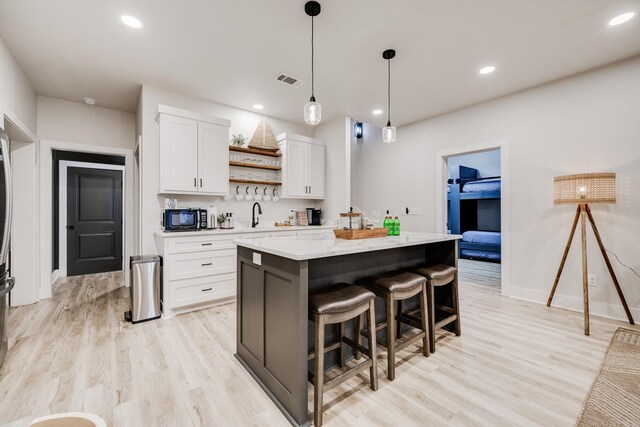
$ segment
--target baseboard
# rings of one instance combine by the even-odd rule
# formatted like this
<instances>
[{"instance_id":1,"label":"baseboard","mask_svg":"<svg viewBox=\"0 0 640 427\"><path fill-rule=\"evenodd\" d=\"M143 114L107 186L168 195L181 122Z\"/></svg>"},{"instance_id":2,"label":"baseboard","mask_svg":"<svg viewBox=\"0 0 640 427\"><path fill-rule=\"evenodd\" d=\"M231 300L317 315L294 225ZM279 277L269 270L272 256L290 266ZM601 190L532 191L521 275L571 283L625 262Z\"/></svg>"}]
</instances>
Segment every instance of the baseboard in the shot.
<instances>
[{"instance_id":1,"label":"baseboard","mask_svg":"<svg viewBox=\"0 0 640 427\"><path fill-rule=\"evenodd\" d=\"M589 305L590 314L615 320L628 321L621 303L607 303L598 301L590 300ZM549 295L550 289L543 291L511 286L509 287L507 296L518 299L541 304L546 304ZM578 312L583 312L583 299L580 297L575 297L563 295L556 293L551 306ZM640 321L640 309L636 308L630 308L631 313L635 321Z\"/></svg>"},{"instance_id":2,"label":"baseboard","mask_svg":"<svg viewBox=\"0 0 640 427\"><path fill-rule=\"evenodd\" d=\"M59 270L57 269L51 273L51 284L53 285L60 276L59 275Z\"/></svg>"}]
</instances>

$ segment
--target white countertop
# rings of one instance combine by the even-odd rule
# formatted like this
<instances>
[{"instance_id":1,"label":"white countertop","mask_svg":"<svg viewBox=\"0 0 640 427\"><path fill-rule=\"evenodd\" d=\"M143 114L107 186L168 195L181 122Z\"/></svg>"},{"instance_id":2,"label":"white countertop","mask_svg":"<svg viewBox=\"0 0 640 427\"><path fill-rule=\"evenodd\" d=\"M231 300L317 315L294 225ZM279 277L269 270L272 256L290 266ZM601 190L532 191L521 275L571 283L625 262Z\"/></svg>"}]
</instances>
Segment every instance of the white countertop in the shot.
<instances>
[{"instance_id":1,"label":"white countertop","mask_svg":"<svg viewBox=\"0 0 640 427\"><path fill-rule=\"evenodd\" d=\"M153 233L158 237L167 238L193 236L213 235L238 234L268 232L304 231L307 230L329 230L335 228L334 226L285 226L281 227L269 226L259 226L256 228L250 228L246 227L242 228L226 229L219 229L183 232L167 232L163 230L157 230Z\"/></svg>"},{"instance_id":2,"label":"white countertop","mask_svg":"<svg viewBox=\"0 0 640 427\"><path fill-rule=\"evenodd\" d=\"M337 239L331 235L325 234L259 239L244 238L233 241L237 245L258 251L283 257L298 261L358 253L424 244L461 239L460 235L413 232L406 232L398 236L392 236L380 238L349 240Z\"/></svg>"}]
</instances>

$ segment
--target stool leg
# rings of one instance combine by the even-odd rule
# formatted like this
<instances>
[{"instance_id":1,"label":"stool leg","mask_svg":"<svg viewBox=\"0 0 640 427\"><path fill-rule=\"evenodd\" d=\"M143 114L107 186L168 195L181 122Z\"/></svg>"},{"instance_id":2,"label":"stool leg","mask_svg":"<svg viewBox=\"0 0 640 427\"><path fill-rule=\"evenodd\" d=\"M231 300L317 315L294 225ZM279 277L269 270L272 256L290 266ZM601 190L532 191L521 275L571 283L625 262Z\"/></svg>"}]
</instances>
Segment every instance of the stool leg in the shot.
<instances>
[{"instance_id":1,"label":"stool leg","mask_svg":"<svg viewBox=\"0 0 640 427\"><path fill-rule=\"evenodd\" d=\"M345 327L344 322L340 322L338 325L339 340L340 344L340 348L339 357L340 355L339 365L340 367L344 367L345 363L345 345L342 341L342 339L345 335Z\"/></svg>"},{"instance_id":2,"label":"stool leg","mask_svg":"<svg viewBox=\"0 0 640 427\"><path fill-rule=\"evenodd\" d=\"M377 391L378 387L377 362L377 350L376 335L375 306L375 299L370 302L368 313L369 319L369 332L370 336L369 343L369 356L372 362L372 365L370 369L370 380L371 384L370 386L373 391ZM361 315L364 316L364 313Z\"/></svg>"},{"instance_id":3,"label":"stool leg","mask_svg":"<svg viewBox=\"0 0 640 427\"><path fill-rule=\"evenodd\" d=\"M431 351L430 333L429 322L429 313L427 297L427 286L426 281L422 287L422 291L420 294L420 300L421 318L422 328L425 334L423 341L423 355L429 358Z\"/></svg>"},{"instance_id":4,"label":"stool leg","mask_svg":"<svg viewBox=\"0 0 640 427\"><path fill-rule=\"evenodd\" d=\"M386 300L387 304L387 346L388 372L387 377L392 382L395 378L395 342L396 340L395 335L396 329L394 308L395 310L395 302L393 299L392 295L388 295Z\"/></svg>"},{"instance_id":5,"label":"stool leg","mask_svg":"<svg viewBox=\"0 0 640 427\"><path fill-rule=\"evenodd\" d=\"M427 297L429 308L429 323L428 327L429 329L431 353L435 353L436 349L435 338L435 299L433 282L428 279L427 282Z\"/></svg>"},{"instance_id":6,"label":"stool leg","mask_svg":"<svg viewBox=\"0 0 640 427\"><path fill-rule=\"evenodd\" d=\"M453 309L457 317L455 321L455 332L456 336L461 336L461 323L459 305L458 285L457 272L451 284L452 290L452 301Z\"/></svg>"},{"instance_id":7,"label":"stool leg","mask_svg":"<svg viewBox=\"0 0 640 427\"><path fill-rule=\"evenodd\" d=\"M324 330L325 326L323 317L316 315L315 318L316 329L315 350L315 363L314 386L314 426L319 427L322 425L322 418L324 375L324 339L325 335Z\"/></svg>"},{"instance_id":8,"label":"stool leg","mask_svg":"<svg viewBox=\"0 0 640 427\"><path fill-rule=\"evenodd\" d=\"M401 299L397 301L397 305L396 334L396 338L398 339L402 338L402 323L401 319L402 315L402 308L403 304Z\"/></svg>"},{"instance_id":9,"label":"stool leg","mask_svg":"<svg viewBox=\"0 0 640 427\"><path fill-rule=\"evenodd\" d=\"M364 323L365 313L363 313L357 317L355 323L356 324L355 329L355 340L360 346L362 343L362 333L361 335L362 328ZM354 358L358 361L361 357L360 352L356 349L354 351Z\"/></svg>"}]
</instances>

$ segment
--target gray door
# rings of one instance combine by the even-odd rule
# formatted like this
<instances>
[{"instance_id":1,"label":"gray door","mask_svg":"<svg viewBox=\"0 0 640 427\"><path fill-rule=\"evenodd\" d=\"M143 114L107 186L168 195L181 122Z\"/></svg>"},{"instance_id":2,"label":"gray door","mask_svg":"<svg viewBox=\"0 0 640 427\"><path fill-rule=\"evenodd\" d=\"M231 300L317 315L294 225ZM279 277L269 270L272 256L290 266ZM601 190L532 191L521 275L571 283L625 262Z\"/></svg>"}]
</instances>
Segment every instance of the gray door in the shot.
<instances>
[{"instance_id":1,"label":"gray door","mask_svg":"<svg viewBox=\"0 0 640 427\"><path fill-rule=\"evenodd\" d=\"M122 171L68 167L67 172L67 276L122 270L122 210L123 206L122 197Z\"/></svg>"}]
</instances>

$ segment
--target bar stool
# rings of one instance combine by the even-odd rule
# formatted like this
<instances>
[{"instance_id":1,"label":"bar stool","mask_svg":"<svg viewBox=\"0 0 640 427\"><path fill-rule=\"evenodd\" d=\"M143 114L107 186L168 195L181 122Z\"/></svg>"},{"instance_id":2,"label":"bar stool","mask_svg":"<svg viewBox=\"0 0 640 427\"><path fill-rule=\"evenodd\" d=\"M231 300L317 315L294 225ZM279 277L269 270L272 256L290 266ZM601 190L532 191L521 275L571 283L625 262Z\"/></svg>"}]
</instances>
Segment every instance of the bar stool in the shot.
<instances>
[{"instance_id":1,"label":"bar stool","mask_svg":"<svg viewBox=\"0 0 640 427\"><path fill-rule=\"evenodd\" d=\"M309 360L315 358L315 365L314 374L310 374L310 379L314 386L314 425L318 427L322 426L323 404L323 392L331 389L366 369L370 368L370 388L375 391L378 387L376 344L375 333L372 326L372 338L369 343L369 349L359 343L344 336L344 322L364 315L367 310L371 325L375 325L375 319L374 294L360 287L344 283L339 283L334 290L310 295L308 300L309 306L309 319L315 323L315 347L313 352L309 353ZM340 348L340 366L344 366L344 353L343 344L349 345L357 352L361 352L367 355L369 359L356 365L330 380L325 382L324 375L324 353ZM340 339L335 343L325 346L325 326L329 324L338 324Z\"/></svg>"},{"instance_id":2,"label":"bar stool","mask_svg":"<svg viewBox=\"0 0 640 427\"><path fill-rule=\"evenodd\" d=\"M455 329L455 335L460 337L461 331L459 305L457 270L455 267L442 264L432 266L415 268L413 271L427 279L427 286L428 298L430 306L429 313L430 344L432 353L436 351L435 342L435 331L453 322ZM451 283L451 289L452 307L435 304L435 287L445 286ZM435 320L436 309L450 315L436 323Z\"/></svg>"},{"instance_id":3,"label":"bar stool","mask_svg":"<svg viewBox=\"0 0 640 427\"><path fill-rule=\"evenodd\" d=\"M386 301L387 320L376 325L373 333L386 328L387 332L387 341L379 343L387 349L387 359L388 364L387 377L392 382L395 377L395 359L396 353L422 338L423 343L422 348L424 356L428 357L430 353L429 344L428 311L426 284L425 278L414 273L402 271L395 271L386 274L368 277L359 280L357 284L369 290ZM396 317L395 306L396 302L408 299L419 294L420 296L420 309L421 317L417 318L399 311ZM422 329L419 333L405 341L398 343L396 337L397 329L400 330L402 322L415 328ZM371 331L364 336L371 336ZM358 334L359 342L362 334Z\"/></svg>"}]
</instances>

